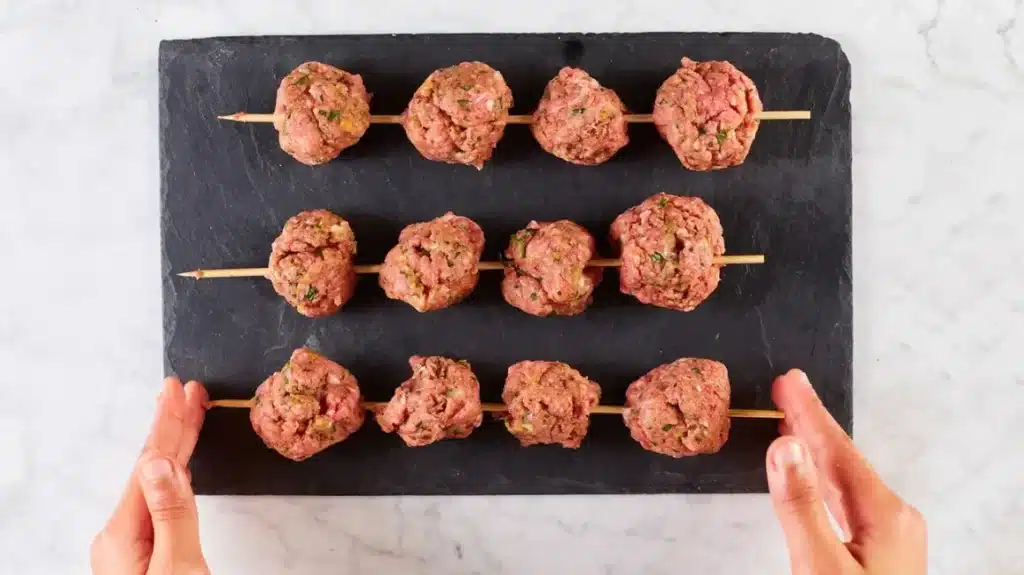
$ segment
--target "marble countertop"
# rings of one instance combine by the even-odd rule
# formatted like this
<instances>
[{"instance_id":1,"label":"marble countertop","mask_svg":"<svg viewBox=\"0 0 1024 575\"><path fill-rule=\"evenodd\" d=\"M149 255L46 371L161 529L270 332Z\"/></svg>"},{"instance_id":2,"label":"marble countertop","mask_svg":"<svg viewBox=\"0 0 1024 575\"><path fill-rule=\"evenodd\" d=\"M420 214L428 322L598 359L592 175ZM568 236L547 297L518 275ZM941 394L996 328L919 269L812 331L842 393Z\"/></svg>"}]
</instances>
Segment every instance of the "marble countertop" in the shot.
<instances>
[{"instance_id":1,"label":"marble countertop","mask_svg":"<svg viewBox=\"0 0 1024 575\"><path fill-rule=\"evenodd\" d=\"M836 2L726 0L714 3L581 1L492 3L376 1L372 3L172 0L0 2L0 116L0 234L5 272L0 291L0 510L0 573L87 573L87 543L112 509L144 436L161 375L156 70L159 39L271 33L719 30L812 31L841 41L853 69L856 441L895 489L922 510L929 523L932 573L1021 573L1024 565L1024 435L1019 430L1024 414L1024 270L1024 227L1015 221L1024 211L1018 164L1024 152L1024 14L1020 0ZM766 496L395 498L202 498L199 503L204 547L215 574L340 573L786 573L785 545Z\"/></svg>"}]
</instances>

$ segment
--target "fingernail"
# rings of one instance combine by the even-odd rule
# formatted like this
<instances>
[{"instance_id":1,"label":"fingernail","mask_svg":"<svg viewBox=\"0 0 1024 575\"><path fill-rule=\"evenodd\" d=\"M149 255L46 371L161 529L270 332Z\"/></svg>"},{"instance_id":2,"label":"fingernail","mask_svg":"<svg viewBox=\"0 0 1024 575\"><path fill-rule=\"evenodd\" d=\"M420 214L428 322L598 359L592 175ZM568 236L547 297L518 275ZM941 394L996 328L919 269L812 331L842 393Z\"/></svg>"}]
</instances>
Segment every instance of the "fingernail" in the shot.
<instances>
[{"instance_id":1,"label":"fingernail","mask_svg":"<svg viewBox=\"0 0 1024 575\"><path fill-rule=\"evenodd\" d=\"M168 460L162 457L153 457L143 463L141 470L144 479L151 481L162 481L170 478L173 474L172 468Z\"/></svg>"},{"instance_id":2,"label":"fingernail","mask_svg":"<svg viewBox=\"0 0 1024 575\"><path fill-rule=\"evenodd\" d=\"M773 459L776 468L780 470L801 468L804 464L806 460L806 454L802 445L797 441L788 441L785 445L775 451Z\"/></svg>"},{"instance_id":3,"label":"fingernail","mask_svg":"<svg viewBox=\"0 0 1024 575\"><path fill-rule=\"evenodd\" d=\"M803 385L809 386L810 384L809 380L806 374L802 370L796 369L790 370L790 376L794 378L798 382Z\"/></svg>"}]
</instances>

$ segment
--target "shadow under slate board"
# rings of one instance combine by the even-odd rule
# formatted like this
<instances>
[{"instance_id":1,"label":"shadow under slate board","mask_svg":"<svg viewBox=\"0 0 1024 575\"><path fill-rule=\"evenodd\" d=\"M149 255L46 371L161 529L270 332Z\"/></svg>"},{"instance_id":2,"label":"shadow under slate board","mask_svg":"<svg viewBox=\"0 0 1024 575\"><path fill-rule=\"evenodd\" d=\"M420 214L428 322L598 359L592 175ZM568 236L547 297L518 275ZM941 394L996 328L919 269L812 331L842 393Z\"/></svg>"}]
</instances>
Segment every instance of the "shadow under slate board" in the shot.
<instances>
[{"instance_id":1,"label":"shadow under slate board","mask_svg":"<svg viewBox=\"0 0 1024 575\"><path fill-rule=\"evenodd\" d=\"M165 371L205 381L213 398L246 398L300 346L310 346L352 370L368 400L386 400L409 373L407 358L415 353L469 359L481 382L483 401L499 402L506 368L521 359L566 361L603 387L602 404L622 404L628 384L657 365L686 356L719 359L729 367L734 408L772 408L769 385L775 375L797 365L807 370L828 408L848 431L852 424L851 132L849 62L836 41L813 35L763 34L649 33L641 34L521 34L215 38L164 42L160 45L159 76ZM498 272L484 272L475 293L456 307L423 315L385 297L372 276L363 276L353 300L337 315L312 321L297 314L260 278L193 281L173 274L202 267L265 267L271 242L289 217L304 209L327 208L350 220L357 235L360 263L380 262L405 224L434 218L448 210L477 220L486 232L485 260L495 260L514 232L532 220L570 218L598 236L602 255L612 255L607 228L618 214L658 191L700 196L720 213L729 253L765 253L766 265L725 267L718 291L693 313L682 313L643 305L618 293L616 273L608 270L588 312L572 318L534 318L503 303ZM547 82L566 64L581 67L619 94L631 112L649 113L657 89L683 58L730 60L754 80L767 110L810 109L812 121L763 121L748 159L742 166L708 174L686 171L651 125L630 125L630 144L608 163L594 167L573 166L543 152L524 125L511 125L483 171L421 159L398 125L373 125L358 144L320 168L303 166L281 151L272 125L219 122L214 116L239 111L272 112L277 84L291 69L308 60L322 61L364 76L376 114L398 114L430 71L464 61L483 60L502 72L515 95L514 114L532 113ZM763 452L776 434L776 421L734 419L728 444L716 455L674 459L645 451L631 439L619 416L593 415L590 432L578 451L549 446L523 448L490 416L471 437L412 449L370 421L353 436L303 463L293 463L265 447L249 426L247 409L216 409L209 413L191 466L196 489L201 494L358 495L413 494L543 494L698 492L764 492Z\"/></svg>"}]
</instances>

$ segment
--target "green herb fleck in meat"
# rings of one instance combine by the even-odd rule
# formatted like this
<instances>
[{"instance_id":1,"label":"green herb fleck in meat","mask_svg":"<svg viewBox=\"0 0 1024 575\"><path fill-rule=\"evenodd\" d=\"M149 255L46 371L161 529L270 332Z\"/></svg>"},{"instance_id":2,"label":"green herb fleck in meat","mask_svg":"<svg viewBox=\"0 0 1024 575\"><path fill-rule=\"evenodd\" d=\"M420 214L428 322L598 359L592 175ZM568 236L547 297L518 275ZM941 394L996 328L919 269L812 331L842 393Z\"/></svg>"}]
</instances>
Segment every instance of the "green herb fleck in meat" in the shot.
<instances>
[{"instance_id":1,"label":"green herb fleck in meat","mask_svg":"<svg viewBox=\"0 0 1024 575\"><path fill-rule=\"evenodd\" d=\"M307 74L300 77L293 82L293 85L300 86L304 86L310 84L311 82L310 76Z\"/></svg>"},{"instance_id":2,"label":"green herb fleck in meat","mask_svg":"<svg viewBox=\"0 0 1024 575\"><path fill-rule=\"evenodd\" d=\"M530 294L530 298L532 301L536 301L538 298L537 292L536 294L535 292Z\"/></svg>"},{"instance_id":3,"label":"green herb fleck in meat","mask_svg":"<svg viewBox=\"0 0 1024 575\"><path fill-rule=\"evenodd\" d=\"M454 397L458 394L458 390L453 388L452 388L445 390L445 396L449 398Z\"/></svg>"},{"instance_id":4,"label":"green herb fleck in meat","mask_svg":"<svg viewBox=\"0 0 1024 575\"><path fill-rule=\"evenodd\" d=\"M705 133L707 133L703 125L699 126L698 127L698 134L702 136L707 134Z\"/></svg>"},{"instance_id":5,"label":"green herb fleck in meat","mask_svg":"<svg viewBox=\"0 0 1024 575\"><path fill-rule=\"evenodd\" d=\"M662 197L658 200L657 204L659 208L665 208L668 202L668 201L667 197Z\"/></svg>"},{"instance_id":6,"label":"green herb fleck in meat","mask_svg":"<svg viewBox=\"0 0 1024 575\"><path fill-rule=\"evenodd\" d=\"M663 432L667 432L671 430L674 426L673 424L667 424L661 427Z\"/></svg>"},{"instance_id":7,"label":"green herb fleck in meat","mask_svg":"<svg viewBox=\"0 0 1024 575\"><path fill-rule=\"evenodd\" d=\"M529 241L535 234L537 230L529 229L524 229L515 234L512 239L513 249L519 253L519 257L524 258L526 257L526 248Z\"/></svg>"},{"instance_id":8,"label":"green herb fleck in meat","mask_svg":"<svg viewBox=\"0 0 1024 575\"><path fill-rule=\"evenodd\" d=\"M462 89L468 91L472 89L474 85L470 84L464 84L463 86L462 84Z\"/></svg>"},{"instance_id":9,"label":"green herb fleck in meat","mask_svg":"<svg viewBox=\"0 0 1024 575\"><path fill-rule=\"evenodd\" d=\"M719 130L716 134L716 138L720 147L724 142L728 137L728 132L723 130Z\"/></svg>"},{"instance_id":10,"label":"green herb fleck in meat","mask_svg":"<svg viewBox=\"0 0 1024 575\"><path fill-rule=\"evenodd\" d=\"M580 115L584 113L586 109L582 107L578 107L571 110L570 114L573 115Z\"/></svg>"},{"instance_id":11,"label":"green herb fleck in meat","mask_svg":"<svg viewBox=\"0 0 1024 575\"><path fill-rule=\"evenodd\" d=\"M469 100L467 99L460 99L457 101L460 106L467 107L469 104Z\"/></svg>"},{"instance_id":12,"label":"green herb fleck in meat","mask_svg":"<svg viewBox=\"0 0 1024 575\"><path fill-rule=\"evenodd\" d=\"M304 296L303 296L305 301L310 302L314 301L318 294L318 289L312 286L310 286Z\"/></svg>"},{"instance_id":13,"label":"green herb fleck in meat","mask_svg":"<svg viewBox=\"0 0 1024 575\"><path fill-rule=\"evenodd\" d=\"M655 262L659 263L663 262L665 258L664 257L660 252L653 252L651 255L651 259Z\"/></svg>"},{"instance_id":14,"label":"green herb fleck in meat","mask_svg":"<svg viewBox=\"0 0 1024 575\"><path fill-rule=\"evenodd\" d=\"M693 374L698 376L702 376L702 373L699 367L695 366L692 366L691 369Z\"/></svg>"},{"instance_id":15,"label":"green herb fleck in meat","mask_svg":"<svg viewBox=\"0 0 1024 575\"><path fill-rule=\"evenodd\" d=\"M339 110L331 110L327 113L326 117L327 121L335 121L340 118L341 115Z\"/></svg>"}]
</instances>

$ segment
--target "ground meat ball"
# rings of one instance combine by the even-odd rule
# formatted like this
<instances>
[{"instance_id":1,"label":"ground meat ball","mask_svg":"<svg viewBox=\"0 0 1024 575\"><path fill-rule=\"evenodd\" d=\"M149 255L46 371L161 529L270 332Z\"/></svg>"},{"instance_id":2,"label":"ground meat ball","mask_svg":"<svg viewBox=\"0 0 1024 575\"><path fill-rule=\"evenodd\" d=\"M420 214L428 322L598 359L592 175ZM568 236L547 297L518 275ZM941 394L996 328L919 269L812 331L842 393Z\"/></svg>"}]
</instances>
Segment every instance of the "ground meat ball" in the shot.
<instances>
[{"instance_id":1,"label":"ground meat ball","mask_svg":"<svg viewBox=\"0 0 1024 575\"><path fill-rule=\"evenodd\" d=\"M620 215L613 223L611 229L612 241L621 242L620 292L632 295L643 303L684 311L691 311L711 294L719 283L719 266L713 263L714 258L723 254L725 249L722 227L716 212L700 198L678 196L662 193L651 197Z\"/></svg>"},{"instance_id":2,"label":"ground meat ball","mask_svg":"<svg viewBox=\"0 0 1024 575\"><path fill-rule=\"evenodd\" d=\"M586 268L587 264L595 255L595 240L586 229L567 219L550 223L530 222L529 226L513 236L505 253L506 263L502 292L507 302L525 312L537 316L581 314L592 301L592 292L601 280L602 272L601 268Z\"/></svg>"},{"instance_id":3,"label":"ground meat ball","mask_svg":"<svg viewBox=\"0 0 1024 575\"><path fill-rule=\"evenodd\" d=\"M307 62L295 69L283 79L278 89L274 123L279 133L279 142L282 149L300 162L309 165L322 164L336 157L342 150L355 144L370 125L369 96L359 76L319 62Z\"/></svg>"},{"instance_id":4,"label":"ground meat ball","mask_svg":"<svg viewBox=\"0 0 1024 575\"><path fill-rule=\"evenodd\" d=\"M295 350L287 363L258 387L250 414L250 419L255 431L270 448L295 461L303 460L336 443L342 441L362 426L365 416L357 381L347 369L305 348Z\"/></svg>"},{"instance_id":5,"label":"ground meat ball","mask_svg":"<svg viewBox=\"0 0 1024 575\"><path fill-rule=\"evenodd\" d=\"M379 282L388 297L406 302L420 312L438 310L459 302L473 290L478 280L478 267L484 244L484 236L480 227L470 219L449 213L430 221L407 226L400 234L398 243L386 256L379 275Z\"/></svg>"},{"instance_id":6,"label":"ground meat ball","mask_svg":"<svg viewBox=\"0 0 1024 575\"><path fill-rule=\"evenodd\" d=\"M471 370L469 363L436 356L432 357L413 356L409 361L413 373L410 379L401 384L390 401L376 416L378 423L385 432L397 432L408 446L423 446L446 438L463 439L482 423L483 414L480 396L479 382Z\"/></svg>"},{"instance_id":7,"label":"ground meat ball","mask_svg":"<svg viewBox=\"0 0 1024 575\"><path fill-rule=\"evenodd\" d=\"M523 446L539 444L559 444L568 448L578 448L587 432L589 424L589 412L598 405L600 398L600 387L564 363L545 361L524 361L512 365L509 369L502 397L507 409L504 421L508 430L517 437Z\"/></svg>"},{"instance_id":8,"label":"ground meat ball","mask_svg":"<svg viewBox=\"0 0 1024 575\"><path fill-rule=\"evenodd\" d=\"M716 453L727 442L730 424L729 412L730 388L727 369L723 364L712 360L684 358L655 368L629 386L623 416L633 438L648 450L674 457Z\"/></svg>"},{"instance_id":9,"label":"ground meat ball","mask_svg":"<svg viewBox=\"0 0 1024 575\"><path fill-rule=\"evenodd\" d=\"M684 166L690 170L705 171L739 165L744 161L754 140L759 124L757 117L762 110L762 105L756 88L751 80L729 62L721 61L697 62L684 58L680 69L663 83L657 93L653 110L653 120L659 132L672 148Z\"/></svg>"},{"instance_id":10,"label":"ground meat ball","mask_svg":"<svg viewBox=\"0 0 1024 575\"><path fill-rule=\"evenodd\" d=\"M498 71L481 62L466 62L433 72L417 90L402 116L402 123L409 139L421 154L430 160L469 165L481 169L485 161L491 157L494 148L502 136L513 101L511 91Z\"/></svg>"},{"instance_id":11,"label":"ground meat ball","mask_svg":"<svg viewBox=\"0 0 1024 575\"><path fill-rule=\"evenodd\" d=\"M327 210L314 210L299 213L288 220L281 234L273 241L269 267L269 276L276 292L286 299L299 313L308 317L320 317L335 313L350 299L354 292L356 281L353 259L356 253L356 243L354 234L348 222Z\"/></svg>"},{"instance_id":12,"label":"ground meat ball","mask_svg":"<svg viewBox=\"0 0 1024 575\"><path fill-rule=\"evenodd\" d=\"M565 67L548 83L543 96L533 116L532 127L533 134L543 149L559 158L576 164L593 165L605 162L628 143L627 125L625 117L625 107L614 91L603 87L587 73L580 69Z\"/></svg>"}]
</instances>

